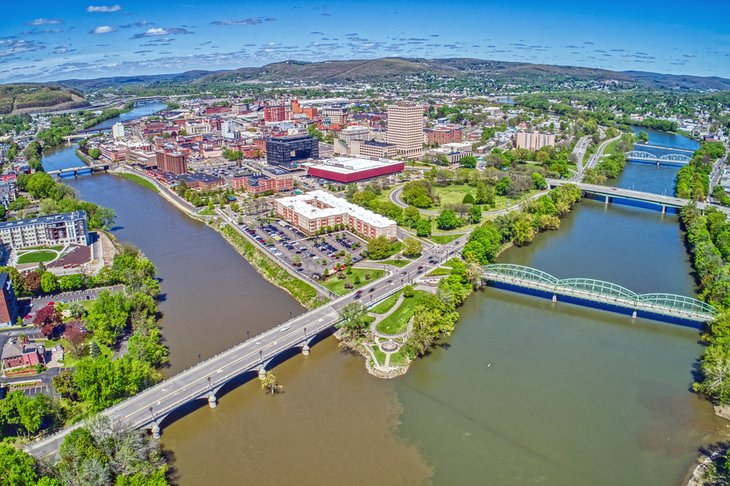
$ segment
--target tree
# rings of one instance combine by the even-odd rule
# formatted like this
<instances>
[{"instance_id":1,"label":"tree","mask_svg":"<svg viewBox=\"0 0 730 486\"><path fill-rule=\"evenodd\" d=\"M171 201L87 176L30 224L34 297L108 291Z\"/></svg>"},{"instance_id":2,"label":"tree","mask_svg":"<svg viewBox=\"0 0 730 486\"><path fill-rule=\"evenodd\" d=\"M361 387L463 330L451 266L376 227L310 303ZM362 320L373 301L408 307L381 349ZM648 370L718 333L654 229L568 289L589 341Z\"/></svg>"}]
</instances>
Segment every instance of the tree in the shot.
<instances>
[{"instance_id":1,"label":"tree","mask_svg":"<svg viewBox=\"0 0 730 486\"><path fill-rule=\"evenodd\" d=\"M469 215L470 217L470 222L473 224L477 224L481 222L482 215L482 211L480 207L480 206L476 205L476 204L471 206Z\"/></svg>"},{"instance_id":2,"label":"tree","mask_svg":"<svg viewBox=\"0 0 730 486\"><path fill-rule=\"evenodd\" d=\"M59 288L62 292L66 292L75 290L79 290L84 288L84 277L80 274L73 274L67 275L58 278L58 284Z\"/></svg>"},{"instance_id":3,"label":"tree","mask_svg":"<svg viewBox=\"0 0 730 486\"><path fill-rule=\"evenodd\" d=\"M368 258L375 260L381 260L386 258L391 255L391 242L387 237L383 236L378 236L368 241L367 246Z\"/></svg>"},{"instance_id":4,"label":"tree","mask_svg":"<svg viewBox=\"0 0 730 486\"><path fill-rule=\"evenodd\" d=\"M74 379L74 371L71 369L65 369L52 379L54 390L62 397L72 401L78 401L79 397L78 395L79 389Z\"/></svg>"},{"instance_id":5,"label":"tree","mask_svg":"<svg viewBox=\"0 0 730 486\"><path fill-rule=\"evenodd\" d=\"M31 271L23 275L23 288L31 295L37 295L41 290L41 282L40 275L35 271Z\"/></svg>"},{"instance_id":6,"label":"tree","mask_svg":"<svg viewBox=\"0 0 730 486\"><path fill-rule=\"evenodd\" d=\"M368 323L366 318L367 312L366 307L358 302L352 302L343 307L340 313L341 320L335 326L350 338L355 338L363 335L368 326Z\"/></svg>"},{"instance_id":7,"label":"tree","mask_svg":"<svg viewBox=\"0 0 730 486\"><path fill-rule=\"evenodd\" d=\"M95 147L93 148L88 150L88 155L93 159L99 159L101 155L101 150Z\"/></svg>"},{"instance_id":8,"label":"tree","mask_svg":"<svg viewBox=\"0 0 730 486\"><path fill-rule=\"evenodd\" d=\"M56 183L51 176L44 172L40 171L34 173L27 178L26 187L27 192L36 199L40 199L49 197Z\"/></svg>"},{"instance_id":9,"label":"tree","mask_svg":"<svg viewBox=\"0 0 730 486\"><path fill-rule=\"evenodd\" d=\"M263 380L261 384L262 389L267 393L271 394L272 396L279 392L283 387L278 382L275 376L271 371L267 371Z\"/></svg>"},{"instance_id":10,"label":"tree","mask_svg":"<svg viewBox=\"0 0 730 486\"><path fill-rule=\"evenodd\" d=\"M535 230L530 219L526 217L522 217L516 221L514 228L515 234L514 239L514 243L519 246L523 246L528 244L532 242L536 234Z\"/></svg>"},{"instance_id":11,"label":"tree","mask_svg":"<svg viewBox=\"0 0 730 486\"><path fill-rule=\"evenodd\" d=\"M64 327L64 332L63 336L68 340L73 349L74 356L79 356L82 348L83 343L86 338L86 333L82 329L80 323L75 323L71 324L66 324Z\"/></svg>"},{"instance_id":12,"label":"tree","mask_svg":"<svg viewBox=\"0 0 730 486\"><path fill-rule=\"evenodd\" d=\"M417 236L422 237L427 237L431 236L432 230L432 225L431 220L427 219L421 219L416 223L415 227Z\"/></svg>"},{"instance_id":13,"label":"tree","mask_svg":"<svg viewBox=\"0 0 730 486\"><path fill-rule=\"evenodd\" d=\"M95 337L101 344L111 345L115 342L127 325L129 317L130 307L130 303L127 297L123 293L119 292L113 294L108 291L102 291L89 309L85 322L86 322L87 328L94 332Z\"/></svg>"},{"instance_id":14,"label":"tree","mask_svg":"<svg viewBox=\"0 0 730 486\"><path fill-rule=\"evenodd\" d=\"M62 319L61 315L55 307L56 306L46 306L38 310L34 318L33 323L37 326L41 328L41 331L46 337L51 338L55 337L59 331L62 323Z\"/></svg>"},{"instance_id":15,"label":"tree","mask_svg":"<svg viewBox=\"0 0 730 486\"><path fill-rule=\"evenodd\" d=\"M547 183L545 179L542 175L535 171L532 175L532 179L535 189L542 190L546 189L548 187Z\"/></svg>"},{"instance_id":16,"label":"tree","mask_svg":"<svg viewBox=\"0 0 730 486\"><path fill-rule=\"evenodd\" d=\"M475 156L471 155L467 155L467 156L462 157L460 161L459 162L461 166L462 167L472 169L476 168L477 164L477 159Z\"/></svg>"},{"instance_id":17,"label":"tree","mask_svg":"<svg viewBox=\"0 0 730 486\"><path fill-rule=\"evenodd\" d=\"M409 206L403 210L403 224L411 228L414 228L421 218L419 210L414 206Z\"/></svg>"},{"instance_id":18,"label":"tree","mask_svg":"<svg viewBox=\"0 0 730 486\"><path fill-rule=\"evenodd\" d=\"M58 290L59 286L57 277L52 273L47 271L42 274L41 279L41 288L43 293L50 294L55 292Z\"/></svg>"},{"instance_id":19,"label":"tree","mask_svg":"<svg viewBox=\"0 0 730 486\"><path fill-rule=\"evenodd\" d=\"M11 486L26 486L36 484L38 477L36 470L36 463L32 456L8 443L0 442L0 484Z\"/></svg>"},{"instance_id":20,"label":"tree","mask_svg":"<svg viewBox=\"0 0 730 486\"><path fill-rule=\"evenodd\" d=\"M403 255L410 257L415 257L421 254L423 250L422 242L414 238L410 237L403 240Z\"/></svg>"},{"instance_id":21,"label":"tree","mask_svg":"<svg viewBox=\"0 0 730 486\"><path fill-rule=\"evenodd\" d=\"M475 202L476 202L474 197L471 193L467 193L462 200L462 204L475 204Z\"/></svg>"},{"instance_id":22,"label":"tree","mask_svg":"<svg viewBox=\"0 0 730 486\"><path fill-rule=\"evenodd\" d=\"M437 227L442 230L451 230L459 227L462 223L454 211L450 209L445 209L439 216L437 220Z\"/></svg>"}]
</instances>

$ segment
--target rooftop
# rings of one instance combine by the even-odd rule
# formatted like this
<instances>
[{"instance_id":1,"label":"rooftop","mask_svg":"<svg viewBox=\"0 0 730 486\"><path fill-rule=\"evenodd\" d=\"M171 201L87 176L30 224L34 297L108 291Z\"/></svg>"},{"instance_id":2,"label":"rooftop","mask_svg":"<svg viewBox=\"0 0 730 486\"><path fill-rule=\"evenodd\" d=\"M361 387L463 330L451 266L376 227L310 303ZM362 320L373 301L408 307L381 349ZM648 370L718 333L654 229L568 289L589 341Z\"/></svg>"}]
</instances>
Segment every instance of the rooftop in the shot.
<instances>
[{"instance_id":1,"label":"rooftop","mask_svg":"<svg viewBox=\"0 0 730 486\"><path fill-rule=\"evenodd\" d=\"M27 225L38 224L46 224L62 222L71 222L81 218L85 219L87 214L82 210L71 212L52 215L42 216L29 219L24 219L8 222L0 223L0 229L5 229Z\"/></svg>"},{"instance_id":2,"label":"rooftop","mask_svg":"<svg viewBox=\"0 0 730 486\"><path fill-rule=\"evenodd\" d=\"M336 157L328 159L316 163L304 164L310 167L319 168L334 172L346 174L399 164L403 162L386 159L370 159L355 157Z\"/></svg>"},{"instance_id":3,"label":"rooftop","mask_svg":"<svg viewBox=\"0 0 730 486\"><path fill-rule=\"evenodd\" d=\"M279 203L310 219L328 217L346 213L353 216L374 227L381 228L391 227L397 223L393 220L377 214L369 210L356 205L336 196L321 190L316 190L305 194L277 199ZM311 203L317 201L329 207L320 209Z\"/></svg>"}]
</instances>

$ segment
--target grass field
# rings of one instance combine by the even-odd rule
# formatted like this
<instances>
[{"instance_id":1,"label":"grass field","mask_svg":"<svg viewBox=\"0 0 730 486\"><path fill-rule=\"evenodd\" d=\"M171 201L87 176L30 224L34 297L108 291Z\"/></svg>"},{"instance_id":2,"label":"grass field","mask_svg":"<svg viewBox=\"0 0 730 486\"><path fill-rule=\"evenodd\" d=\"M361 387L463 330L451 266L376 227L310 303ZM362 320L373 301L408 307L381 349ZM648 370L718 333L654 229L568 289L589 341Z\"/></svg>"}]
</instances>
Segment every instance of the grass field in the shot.
<instances>
[{"instance_id":1,"label":"grass field","mask_svg":"<svg viewBox=\"0 0 730 486\"><path fill-rule=\"evenodd\" d=\"M151 182L147 180L142 177L135 174L123 173L117 173L118 176L136 183L142 186L152 190L156 192L159 192L158 188Z\"/></svg>"},{"instance_id":2,"label":"grass field","mask_svg":"<svg viewBox=\"0 0 730 486\"><path fill-rule=\"evenodd\" d=\"M331 276L321 282L322 285L336 294L340 296L348 293L355 289L366 286L373 281L382 277L386 273L382 270L352 268L350 273L345 279L341 279L334 275ZM352 289L345 288L346 282L350 282L354 285ZM355 284L354 280L356 276L360 276L360 284ZM365 280L365 274L370 274L370 280Z\"/></svg>"},{"instance_id":3,"label":"grass field","mask_svg":"<svg viewBox=\"0 0 730 486\"><path fill-rule=\"evenodd\" d=\"M384 314L388 312L395 304L400 296L402 292L398 292L387 298L372 308L371 311L376 314Z\"/></svg>"},{"instance_id":4,"label":"grass field","mask_svg":"<svg viewBox=\"0 0 730 486\"><path fill-rule=\"evenodd\" d=\"M476 193L476 188L466 185L452 185L450 186L433 188L440 199L439 207L442 208L446 205L453 204L458 204L462 203L464 196L469 193L471 193L473 197Z\"/></svg>"},{"instance_id":5,"label":"grass field","mask_svg":"<svg viewBox=\"0 0 730 486\"><path fill-rule=\"evenodd\" d=\"M405 299L404 300L397 310L387 317L377 325L378 331L385 334L399 334L405 331L409 321L413 315L419 294L426 293L422 291L417 291L413 297Z\"/></svg>"},{"instance_id":6,"label":"grass field","mask_svg":"<svg viewBox=\"0 0 730 486\"><path fill-rule=\"evenodd\" d=\"M438 267L429 273L428 276L437 276L450 275L451 273L451 269L440 267Z\"/></svg>"},{"instance_id":7,"label":"grass field","mask_svg":"<svg viewBox=\"0 0 730 486\"><path fill-rule=\"evenodd\" d=\"M53 251L48 251L40 250L38 251L33 251L25 253L19 256L17 260L17 264L22 264L48 262L53 260L57 257L58 253Z\"/></svg>"},{"instance_id":8,"label":"grass field","mask_svg":"<svg viewBox=\"0 0 730 486\"><path fill-rule=\"evenodd\" d=\"M453 241L463 234L454 234L436 235L432 235L429 239L435 243L443 245L443 244L447 244Z\"/></svg>"},{"instance_id":9,"label":"grass field","mask_svg":"<svg viewBox=\"0 0 730 486\"><path fill-rule=\"evenodd\" d=\"M199 215L208 216L212 216L216 214L215 211L209 208L205 208L198 213Z\"/></svg>"},{"instance_id":10,"label":"grass field","mask_svg":"<svg viewBox=\"0 0 730 486\"><path fill-rule=\"evenodd\" d=\"M411 261L407 259L403 258L405 259L392 259L376 261L374 259L373 262L376 262L380 264L387 264L392 265L398 267L402 267L410 263Z\"/></svg>"}]
</instances>

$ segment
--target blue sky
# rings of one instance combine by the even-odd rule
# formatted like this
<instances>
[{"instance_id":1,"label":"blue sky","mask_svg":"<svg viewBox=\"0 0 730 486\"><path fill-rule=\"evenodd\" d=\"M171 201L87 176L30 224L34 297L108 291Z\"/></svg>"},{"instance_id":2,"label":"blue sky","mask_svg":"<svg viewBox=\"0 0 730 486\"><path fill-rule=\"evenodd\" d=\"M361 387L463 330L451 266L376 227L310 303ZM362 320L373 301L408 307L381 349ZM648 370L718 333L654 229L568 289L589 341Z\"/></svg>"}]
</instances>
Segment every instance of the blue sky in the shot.
<instances>
[{"instance_id":1,"label":"blue sky","mask_svg":"<svg viewBox=\"0 0 730 486\"><path fill-rule=\"evenodd\" d=\"M730 0L684 2L668 1L615 0L611 2L527 0L518 1L370 0L329 2L200 0L188 3L129 0L109 2L65 0L1 0L3 14L0 24L0 82L35 81L179 72L192 69L217 70L253 66L290 59L315 61L393 56L416 57L462 57L687 74L730 77Z\"/></svg>"}]
</instances>

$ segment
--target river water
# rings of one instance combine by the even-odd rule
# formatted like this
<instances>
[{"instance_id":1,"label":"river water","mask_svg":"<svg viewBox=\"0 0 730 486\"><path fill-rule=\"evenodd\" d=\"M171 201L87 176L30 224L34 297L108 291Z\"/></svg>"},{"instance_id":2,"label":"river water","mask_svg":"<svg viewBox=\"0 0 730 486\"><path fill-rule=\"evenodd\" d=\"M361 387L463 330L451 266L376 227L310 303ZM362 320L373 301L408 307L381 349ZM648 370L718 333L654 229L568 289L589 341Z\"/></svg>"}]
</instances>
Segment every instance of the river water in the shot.
<instances>
[{"instance_id":1,"label":"river water","mask_svg":"<svg viewBox=\"0 0 730 486\"><path fill-rule=\"evenodd\" d=\"M679 167L665 166L658 166L654 163L649 163L630 160L619 177L608 184L612 186L666 195L674 195L676 177ZM633 129L637 135L641 130L647 132L649 136L649 145L690 150L695 151L699 146L698 142L687 137L675 134L635 127ZM660 156L671 153L671 150L665 150L654 148L646 148L638 142L634 147L635 150L650 152ZM680 152L687 155L692 155L685 152Z\"/></svg>"},{"instance_id":2,"label":"river water","mask_svg":"<svg viewBox=\"0 0 730 486\"><path fill-rule=\"evenodd\" d=\"M362 358L343 353L331 337L313 348L310 357L296 356L274 370L286 393L275 397L265 396L254 381L223 395L216 410L203 407L163 427L163 445L173 451L180 484L447 484L680 484L701 445L716 440L725 425L713 415L710 405L690 393L693 367L702 350L696 329L653 322L491 289L476 292L461 310L462 318L452 338L398 380L382 381L367 375ZM150 190L107 174L68 180L82 198L114 208L118 214L117 236L140 247L158 266L166 299L161 303L163 331L170 349L172 374L247 337L302 310L286 294L261 279L213 230L184 216ZM507 250L499 260L534 266L560 277L583 276L613 281L639 292L673 292L693 296L694 286L676 217L639 209L583 201L557 231L540 237L529 247ZM48 154L48 168L72 161L72 148Z\"/></svg>"}]
</instances>

